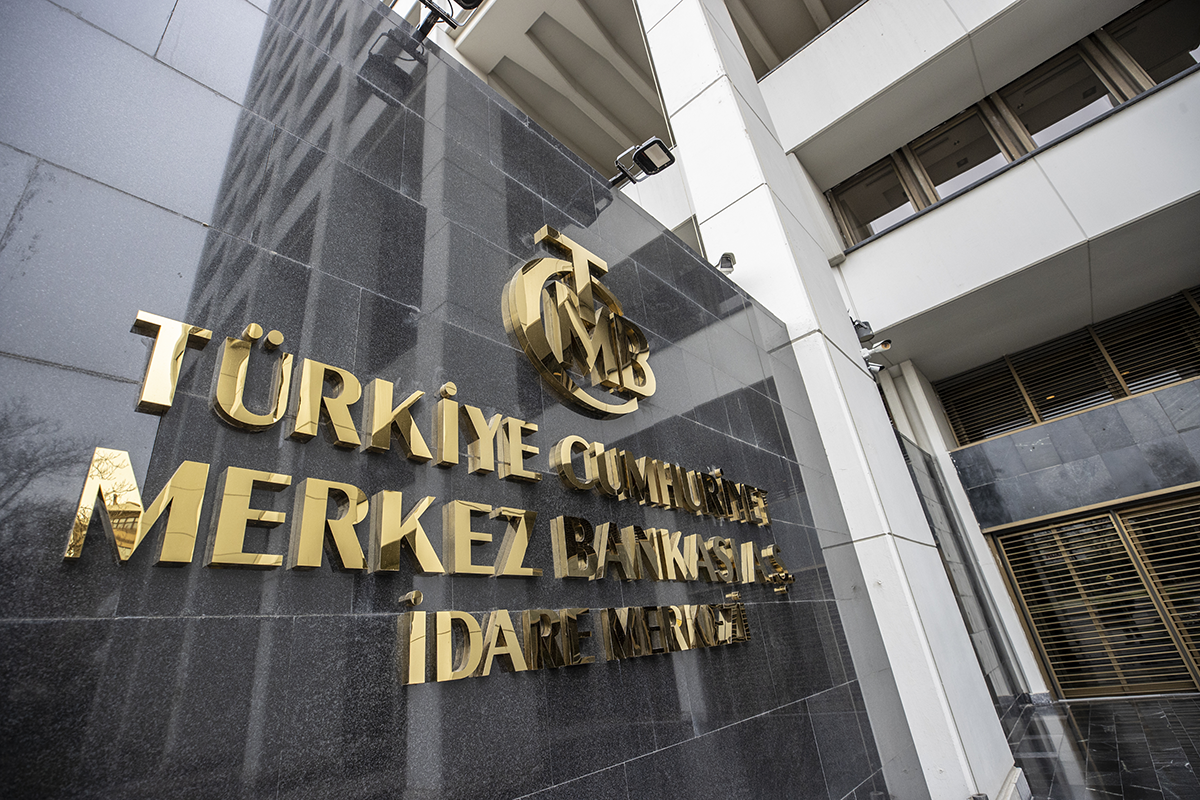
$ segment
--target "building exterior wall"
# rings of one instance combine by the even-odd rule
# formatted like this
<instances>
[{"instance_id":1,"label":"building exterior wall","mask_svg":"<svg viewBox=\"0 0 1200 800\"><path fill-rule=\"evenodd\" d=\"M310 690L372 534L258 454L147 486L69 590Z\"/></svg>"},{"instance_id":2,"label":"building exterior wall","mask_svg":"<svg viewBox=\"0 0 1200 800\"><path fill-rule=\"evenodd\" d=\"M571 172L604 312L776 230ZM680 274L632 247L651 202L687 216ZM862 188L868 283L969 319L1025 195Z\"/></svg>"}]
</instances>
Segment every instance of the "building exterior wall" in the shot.
<instances>
[{"instance_id":1,"label":"building exterior wall","mask_svg":"<svg viewBox=\"0 0 1200 800\"><path fill-rule=\"evenodd\" d=\"M956 450L952 456L979 523L986 528L1057 514L1080 508L1105 505L1114 501L1200 483L1200 384L1193 380L1122 400Z\"/></svg>"},{"instance_id":2,"label":"building exterior wall","mask_svg":"<svg viewBox=\"0 0 1200 800\"><path fill-rule=\"evenodd\" d=\"M419 50L379 5L355 1L248 3L206 0L118 7L33 1L0 9L0 187L4 436L0 687L7 702L0 728L4 796L187 796L620 797L641 795L869 798L888 790L821 539L849 533L807 389L781 320L711 267L524 115L435 48ZM534 235L550 225L607 263L605 285L645 335L658 388L632 415L598 420L564 406L506 330L501 296L521 264L555 254ZM731 603L742 592L751 639L723 646L606 661L599 622L581 647L596 663L507 673L502 656L489 676L434 682L433 653L453 639L432 633L434 613L590 609ZM561 515L631 526L773 545L795 581L784 592L756 583L557 578L550 520ZM768 490L769 528L568 489L549 460L554 442L568 434ZM491 565L513 513L539 511L524 562L541 576L448 575L382 563L385 491L408 513L422 497L434 503L421 522L444 566ZM197 327L180 356L173 400L137 411L156 334L136 321L140 310ZM413 419L442 467L389 429L388 452L369 452L365 400L376 379L395 384L390 407L415 391ZM202 489L173 495L166 517L133 544L124 535L135 488L149 504L185 463L208 468ZM255 414L280 413L256 431L233 423L221 365L252 338L244 405ZM474 556L454 556L442 503L475 502L509 517L468 516ZM470 446L469 423L449 399L505 421L508 448ZM427 681L404 685L414 670L403 633L429 612ZM312 432L301 428L303 375L322 368L313 390L328 398ZM156 567L167 524L192 555L173 568ZM438 407L460 424L461 439L438 451ZM215 544L239 501L246 504L232 551ZM127 452L132 478L108 478L120 455L95 455L97 447ZM346 402L352 424L334 426L338 398ZM290 376L290 405L278 402L280 381ZM497 480L525 462L525 481ZM404 75L367 60L382 52ZM231 487L251 469L260 483ZM182 508L196 508L191 537ZM494 454L493 472L471 465ZM290 355L297 371L272 371ZM323 499L321 480L341 487Z\"/></svg>"}]
</instances>

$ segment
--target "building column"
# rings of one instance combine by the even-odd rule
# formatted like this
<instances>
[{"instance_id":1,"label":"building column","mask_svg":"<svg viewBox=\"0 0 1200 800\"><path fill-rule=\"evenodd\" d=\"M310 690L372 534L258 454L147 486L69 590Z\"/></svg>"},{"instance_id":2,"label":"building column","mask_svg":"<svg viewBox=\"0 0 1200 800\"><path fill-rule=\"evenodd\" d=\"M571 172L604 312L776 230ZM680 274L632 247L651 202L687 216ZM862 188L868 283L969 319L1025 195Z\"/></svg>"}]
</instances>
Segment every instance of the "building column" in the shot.
<instances>
[{"instance_id":1,"label":"building column","mask_svg":"<svg viewBox=\"0 0 1200 800\"><path fill-rule=\"evenodd\" d=\"M1019 779L922 510L873 379L860 356L860 347L827 259L842 251L824 202L798 162L783 151L723 0L636 0L672 130L686 166L688 186L707 252L713 260L728 250L738 258L733 278L788 325L791 348L797 358L825 453L805 452L797 435L797 450L822 546L891 794L898 798L965 798L984 793L992 800L1013 795ZM835 492L841 503L821 502ZM805 427L798 419L792 433Z\"/></svg>"}]
</instances>

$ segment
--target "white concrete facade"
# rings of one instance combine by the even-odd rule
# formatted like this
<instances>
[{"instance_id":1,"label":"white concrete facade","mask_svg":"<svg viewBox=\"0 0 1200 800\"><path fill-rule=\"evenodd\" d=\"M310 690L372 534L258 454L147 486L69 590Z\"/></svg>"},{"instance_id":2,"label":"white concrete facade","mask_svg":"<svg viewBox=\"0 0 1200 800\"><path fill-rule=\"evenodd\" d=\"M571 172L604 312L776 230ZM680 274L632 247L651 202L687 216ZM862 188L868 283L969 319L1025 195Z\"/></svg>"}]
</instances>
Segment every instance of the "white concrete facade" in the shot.
<instances>
[{"instance_id":1,"label":"white concrete facade","mask_svg":"<svg viewBox=\"0 0 1200 800\"><path fill-rule=\"evenodd\" d=\"M745 17L749 3L720 0L632 0L650 60L664 123L679 163L674 169L624 190L669 229L694 219L710 261L732 251L738 260L732 277L786 322L827 456L830 474L805 473L805 482L832 482L843 502L845 518L816 520L891 792L898 798L1017 797L1027 793L996 719L969 640L880 396L881 385L897 429L934 456L949 484L948 489L1028 693L1048 692L1045 678L949 457L956 444L931 382L1128 310L1200 282L1195 254L1200 248L1200 75L1193 72L1125 104L1090 126L1018 160L984 182L926 209L901 226L847 249L823 192L1003 87L1136 5L1136 0L866 0L757 80L734 21ZM483 33L491 27L517 38L546 15L575 16L541 0L487 0L468 26L460 57L505 93L494 67L515 56ZM894 349L874 359L889 368L877 379L866 369L850 318L869 320ZM609 36L611 56L635 86L639 76ZM520 10L502 25L485 18ZM594 102L584 112L604 115Z\"/></svg>"}]
</instances>

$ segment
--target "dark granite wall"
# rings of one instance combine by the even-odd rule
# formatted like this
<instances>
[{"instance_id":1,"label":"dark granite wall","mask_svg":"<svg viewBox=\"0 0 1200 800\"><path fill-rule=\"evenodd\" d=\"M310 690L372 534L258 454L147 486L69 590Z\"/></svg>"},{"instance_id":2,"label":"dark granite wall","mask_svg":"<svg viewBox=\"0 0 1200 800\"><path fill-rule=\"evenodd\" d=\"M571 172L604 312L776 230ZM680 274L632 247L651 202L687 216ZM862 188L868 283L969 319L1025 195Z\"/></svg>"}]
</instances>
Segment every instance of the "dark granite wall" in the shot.
<instances>
[{"instance_id":1,"label":"dark granite wall","mask_svg":"<svg viewBox=\"0 0 1200 800\"><path fill-rule=\"evenodd\" d=\"M0 397L6 429L0 440L0 793L5 797L767 797L865 800L886 787L812 520L838 502L803 389L779 396L776 385L803 386L781 324L508 103L434 48L415 78L367 67L397 22L361 0L143 0L134 4L28 0L0 4ZM723 648L402 688L395 673L395 626L403 593L420 588L427 611L619 606L723 601L725 588L705 583L565 582L552 578L548 521L562 514L778 545L798 580L787 596L745 586L752 640ZM219 475L229 465L353 483L368 493L402 489L407 505L426 494L540 511L527 563L546 571L542 578L506 580L333 570L217 570L202 566ZM301 443L275 427L253 434L227 426L209 409L210 385L223 341L254 321L284 334L283 351L396 383L397 399L423 389L418 420L428 436L432 399L444 381L457 382L459 401L538 423L540 484L525 484L335 447L323 436ZM602 423L565 409L503 330L500 291L519 264L546 253L531 236L549 223L609 262L608 285L648 336L659 390L635 415ZM152 566L162 532L155 530L126 564L116 564L96 514L79 561L61 558L93 446L128 450L147 502L184 459L212 464L195 562L172 570ZM568 492L547 468L549 445L570 433L766 488L775 524L763 530ZM175 403L162 418L133 411L150 341L129 331L138 309L211 328L215 339L204 351L187 351ZM290 525L248 533L247 550L284 554ZM265 401L270 357L254 351L249 384L253 404ZM293 514L291 490L254 493L254 506ZM437 507L423 519L436 545L441 527Z\"/></svg>"},{"instance_id":2,"label":"dark granite wall","mask_svg":"<svg viewBox=\"0 0 1200 800\"><path fill-rule=\"evenodd\" d=\"M1019 431L955 451L952 457L981 527L986 528L1200 481L1200 380L1191 380Z\"/></svg>"}]
</instances>

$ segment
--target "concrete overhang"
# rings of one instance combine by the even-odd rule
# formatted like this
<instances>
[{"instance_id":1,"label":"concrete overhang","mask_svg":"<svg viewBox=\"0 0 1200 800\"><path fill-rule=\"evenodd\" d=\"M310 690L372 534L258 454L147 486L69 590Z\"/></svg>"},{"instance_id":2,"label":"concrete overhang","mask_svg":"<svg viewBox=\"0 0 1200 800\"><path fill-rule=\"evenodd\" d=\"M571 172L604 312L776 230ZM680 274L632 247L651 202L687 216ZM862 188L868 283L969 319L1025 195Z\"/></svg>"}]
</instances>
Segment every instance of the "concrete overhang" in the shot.
<instances>
[{"instance_id":1,"label":"concrete overhang","mask_svg":"<svg viewBox=\"0 0 1200 800\"><path fill-rule=\"evenodd\" d=\"M868 0L759 81L764 98L784 150L795 153L821 190L828 189L1000 88L1137 4L1137 0Z\"/></svg>"},{"instance_id":2,"label":"concrete overhang","mask_svg":"<svg viewBox=\"0 0 1200 800\"><path fill-rule=\"evenodd\" d=\"M1200 75L1198 71L1147 97L850 253L839 269L855 313L894 341L885 363L913 361L934 381L1200 284L1200 113Z\"/></svg>"}]
</instances>

